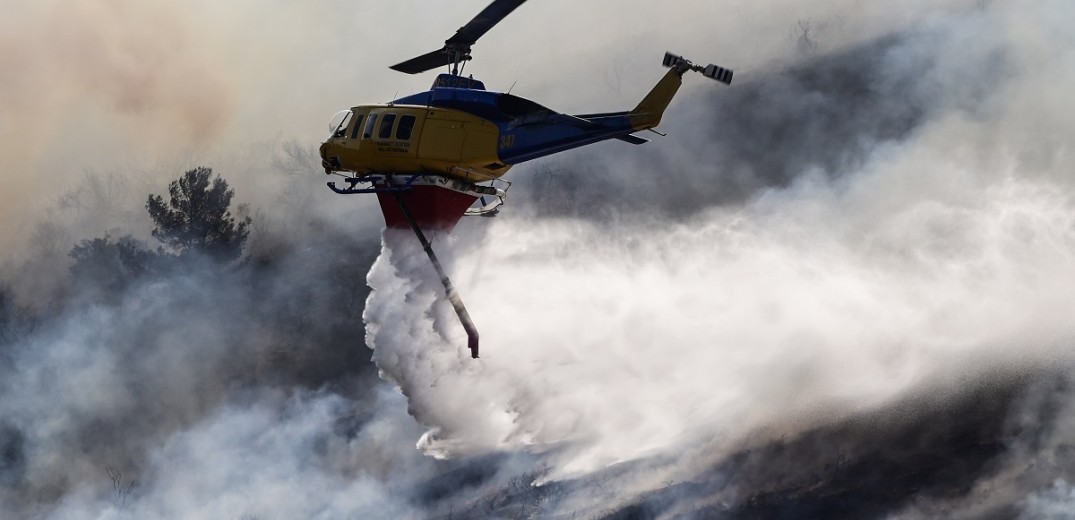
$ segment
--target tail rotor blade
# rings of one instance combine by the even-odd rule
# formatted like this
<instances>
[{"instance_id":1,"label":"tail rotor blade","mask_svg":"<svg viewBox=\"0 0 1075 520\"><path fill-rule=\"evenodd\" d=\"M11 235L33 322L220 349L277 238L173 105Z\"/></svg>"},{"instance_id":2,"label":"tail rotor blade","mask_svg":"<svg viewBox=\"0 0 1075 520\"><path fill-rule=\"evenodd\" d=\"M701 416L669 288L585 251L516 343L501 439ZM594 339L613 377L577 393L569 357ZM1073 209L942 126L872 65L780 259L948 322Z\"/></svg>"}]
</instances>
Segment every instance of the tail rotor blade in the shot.
<instances>
[{"instance_id":1,"label":"tail rotor blade","mask_svg":"<svg viewBox=\"0 0 1075 520\"><path fill-rule=\"evenodd\" d=\"M686 60L682 57L668 52L666 52L663 61L663 66L668 68L672 68L677 64Z\"/></svg>"},{"instance_id":2,"label":"tail rotor blade","mask_svg":"<svg viewBox=\"0 0 1075 520\"><path fill-rule=\"evenodd\" d=\"M703 75L710 78L725 84L731 84L733 74L733 70L726 69L710 63L702 72Z\"/></svg>"},{"instance_id":3,"label":"tail rotor blade","mask_svg":"<svg viewBox=\"0 0 1075 520\"><path fill-rule=\"evenodd\" d=\"M710 64L704 67L694 64L689 60L681 56L666 52L664 56L662 64L666 67L675 69L678 73L682 74L688 71L698 72L707 77L722 83L730 85L733 77L733 71L713 64Z\"/></svg>"}]
</instances>

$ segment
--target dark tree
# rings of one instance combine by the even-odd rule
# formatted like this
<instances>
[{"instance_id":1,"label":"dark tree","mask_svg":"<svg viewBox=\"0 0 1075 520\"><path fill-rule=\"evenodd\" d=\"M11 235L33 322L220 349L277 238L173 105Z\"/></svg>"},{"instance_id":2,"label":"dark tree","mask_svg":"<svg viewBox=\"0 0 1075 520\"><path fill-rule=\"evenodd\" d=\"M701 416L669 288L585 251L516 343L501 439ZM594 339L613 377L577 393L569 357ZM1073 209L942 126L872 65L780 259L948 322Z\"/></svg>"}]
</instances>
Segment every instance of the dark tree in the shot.
<instances>
[{"instance_id":1,"label":"dark tree","mask_svg":"<svg viewBox=\"0 0 1075 520\"><path fill-rule=\"evenodd\" d=\"M132 281L148 273L152 270L156 255L147 249L138 241L128 235L114 241L107 234L105 237L82 241L71 250L69 255L74 261L71 271L77 282L85 286L105 291L106 295L117 295Z\"/></svg>"},{"instance_id":2,"label":"dark tree","mask_svg":"<svg viewBox=\"0 0 1075 520\"><path fill-rule=\"evenodd\" d=\"M212 178L212 169L204 167L199 167L188 171L179 179L170 183L169 188L170 200L166 203L160 195L150 195L146 207L156 226L152 233L154 237L164 243L180 256L190 252L198 252L220 261L230 261L239 257L248 235L249 217L237 219L228 210L235 192L228 187L227 182L220 177Z\"/></svg>"},{"instance_id":3,"label":"dark tree","mask_svg":"<svg viewBox=\"0 0 1075 520\"><path fill-rule=\"evenodd\" d=\"M4 286L0 286L0 346L13 339L15 326L14 327L15 306L13 301L7 290Z\"/></svg>"},{"instance_id":4,"label":"dark tree","mask_svg":"<svg viewBox=\"0 0 1075 520\"><path fill-rule=\"evenodd\" d=\"M10 288L4 285L0 285L0 347L17 341L28 334L33 329L37 322L37 318L33 314L29 308L23 307L18 304ZM5 360L3 350L0 350L0 366L2 368Z\"/></svg>"}]
</instances>

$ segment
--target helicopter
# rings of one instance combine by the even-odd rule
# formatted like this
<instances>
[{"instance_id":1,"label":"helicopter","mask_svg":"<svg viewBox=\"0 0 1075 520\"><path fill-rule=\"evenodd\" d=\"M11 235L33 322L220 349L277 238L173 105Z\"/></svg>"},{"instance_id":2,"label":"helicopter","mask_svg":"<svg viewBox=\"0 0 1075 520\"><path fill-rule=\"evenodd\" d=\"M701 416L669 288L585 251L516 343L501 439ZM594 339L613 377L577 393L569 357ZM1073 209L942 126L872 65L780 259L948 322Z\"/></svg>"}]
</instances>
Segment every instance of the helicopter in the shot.
<instances>
[{"instance_id":1,"label":"helicopter","mask_svg":"<svg viewBox=\"0 0 1075 520\"><path fill-rule=\"evenodd\" d=\"M478 332L458 293L437 258L424 231L450 231L463 216L493 216L500 210L511 182L501 179L513 165L613 138L637 146L649 141L635 133L647 130L662 135L654 129L681 86L683 74L692 71L727 85L732 81L733 71L716 65L701 66L667 51L662 62L669 70L633 110L575 115L560 113L521 96L487 90L482 81L460 74L461 66L472 59L472 45L527 0L495 0L445 42L443 47L389 67L406 74L419 74L445 66L449 71L437 75L429 91L408 95L383 104L367 104L340 111L330 121L328 138L320 145L319 151L325 173L343 177L344 187L328 181L328 188L339 194L376 194L387 228L412 229L441 279L446 293L468 335L468 347L473 358L478 358Z\"/></svg>"}]
</instances>

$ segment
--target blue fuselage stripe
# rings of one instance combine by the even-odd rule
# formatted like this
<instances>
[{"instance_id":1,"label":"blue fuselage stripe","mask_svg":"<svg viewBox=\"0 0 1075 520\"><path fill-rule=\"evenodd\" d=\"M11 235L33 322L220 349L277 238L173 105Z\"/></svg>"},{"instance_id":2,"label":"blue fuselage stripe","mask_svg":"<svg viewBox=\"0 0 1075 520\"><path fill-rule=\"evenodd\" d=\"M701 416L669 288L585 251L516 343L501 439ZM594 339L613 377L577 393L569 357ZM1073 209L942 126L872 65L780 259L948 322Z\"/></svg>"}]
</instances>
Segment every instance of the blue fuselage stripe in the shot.
<instances>
[{"instance_id":1,"label":"blue fuselage stripe","mask_svg":"<svg viewBox=\"0 0 1075 520\"><path fill-rule=\"evenodd\" d=\"M500 134L498 156L503 164L516 164L589 144L630 134L634 129L628 113L595 114L593 120L558 113L528 100L513 95L474 89L435 87L429 91L408 96L395 100L392 104L426 106L432 108L452 109L462 111L482 118L497 126Z\"/></svg>"},{"instance_id":2,"label":"blue fuselage stripe","mask_svg":"<svg viewBox=\"0 0 1075 520\"><path fill-rule=\"evenodd\" d=\"M603 119L602 124L593 124L588 128L581 128L577 126L559 123L540 123L501 129L501 135L515 135L511 149L500 148L499 153L500 160L506 164L516 164L574 148L629 134L633 131L629 118L625 117Z\"/></svg>"}]
</instances>

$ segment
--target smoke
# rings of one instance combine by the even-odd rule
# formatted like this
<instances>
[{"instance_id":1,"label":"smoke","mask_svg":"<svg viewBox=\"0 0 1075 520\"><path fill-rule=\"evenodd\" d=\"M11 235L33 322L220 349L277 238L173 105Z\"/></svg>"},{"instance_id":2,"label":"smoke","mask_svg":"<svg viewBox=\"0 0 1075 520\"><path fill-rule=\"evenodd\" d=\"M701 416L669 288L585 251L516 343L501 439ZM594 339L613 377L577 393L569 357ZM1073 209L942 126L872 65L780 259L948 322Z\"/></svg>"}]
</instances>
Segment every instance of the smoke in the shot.
<instances>
[{"instance_id":1,"label":"smoke","mask_svg":"<svg viewBox=\"0 0 1075 520\"><path fill-rule=\"evenodd\" d=\"M80 183L86 170L103 174L120 173L139 181L138 194L166 183L179 171L211 161L218 169L233 161L248 161L228 170L255 171L262 161L245 156L252 147L292 139L311 144L324 137L328 116L359 99L387 100L398 85L390 84L388 74L372 82L364 72L375 63L379 70L385 64L342 44L358 19L388 17L396 8L372 7L367 3L326 0L305 6L269 5L251 0L223 5L218 2L49 0L28 5L6 1L0 33L0 65L4 78L0 94L0 171L5 183L0 196L1 246L13 252L33 238L35 221L23 217L52 211L55 200ZM368 33L371 40L383 39L390 27L378 27Z\"/></svg>"},{"instance_id":2,"label":"smoke","mask_svg":"<svg viewBox=\"0 0 1075 520\"><path fill-rule=\"evenodd\" d=\"M0 124L0 171L5 179L2 200L4 229L0 243L13 251L34 234L33 223L19 216L47 211L57 193L78 182L86 168L98 172L134 171L132 176L158 185L167 182L176 170L196 166L212 158L215 165L240 158L251 144L279 140L281 135L308 143L322 139L329 114L363 101L383 101L428 87L429 77L382 74L386 66L436 46L395 24L373 21L408 19L408 27L423 27L423 33L449 35L460 26L459 12L477 12L485 2L470 0L464 5L431 7L421 2L372 3L323 0L302 6L252 2L156 2L54 0L27 5L6 5L0 47L0 67L5 77L0 104L6 116ZM636 103L659 73L641 77L627 71L652 70L663 48L693 52L697 60L720 60L749 76L750 70L784 55L797 20L810 21L823 50L871 39L929 16L946 2L925 1L904 5L898 13L850 2L835 2L820 6L787 1L737 7L731 17L726 6L695 1L674 12L655 12L653 6L640 0L622 3L618 16L610 20L602 6L557 0L530 4L475 46L478 59L469 68L492 87L528 95L568 111L618 110ZM551 55L601 56L601 60L549 61L515 42L540 42ZM563 78L595 78L593 88L574 88ZM584 38L551 38L550 34L588 35ZM390 53L381 43L392 42Z\"/></svg>"},{"instance_id":3,"label":"smoke","mask_svg":"<svg viewBox=\"0 0 1075 520\"><path fill-rule=\"evenodd\" d=\"M408 241L392 242L369 277L375 293L365 312L378 366L400 381L419 417L441 428L438 434L486 449L580 441L578 457L565 467L588 469L674 447L713 427L733 441L757 429L805 414L825 419L832 410L869 410L929 381L949 380L989 368L1051 362L1069 357L1064 353L1075 333L1064 311L1075 282L1067 272L1072 259L1071 210L1056 194L1001 185L967 207L948 208L928 199L900 210L868 234L834 225L851 208L866 202L832 194L827 187L802 188L809 199L744 210L729 214L719 211L685 224L605 226L566 221L497 221L480 241L498 246L474 252L478 239L451 244L458 283L482 332L485 359L471 367L463 363L465 340L449 309L432 305L438 282L433 276L399 274L426 270L420 250Z\"/></svg>"},{"instance_id":4,"label":"smoke","mask_svg":"<svg viewBox=\"0 0 1075 520\"><path fill-rule=\"evenodd\" d=\"M437 457L500 450L554 451L552 479L584 474L615 463L681 450L700 439L720 439L715 448L757 445L882 407L927 388L988 383L998 370L1021 372L1068 364L1075 331L1068 316L1074 286L1075 232L1066 149L1055 137L1070 134L1071 114L1053 97L1059 85L1069 85L1072 61L1065 34L1051 22L1071 13L1057 2L1024 9L996 5L941 15L868 45L812 58L793 71L751 76L733 88L744 91L670 123L686 135L685 144L637 169L627 165L635 159L610 159L609 173L587 180L588 168L562 162L557 176L545 182L557 195L574 190L577 204L598 206L586 220L550 216L554 211L501 215L492 224L464 225L437 245L482 332L483 360L466 361L464 336L413 238L386 232L381 256L368 277L373 291L364 315L377 366L405 391L416 419L431 427L421 447ZM615 200L643 178L643 186L665 188ZM736 205L722 206L719 191L731 184ZM680 106L705 103L706 94L682 100ZM693 209L674 222L660 214Z\"/></svg>"},{"instance_id":5,"label":"smoke","mask_svg":"<svg viewBox=\"0 0 1075 520\"><path fill-rule=\"evenodd\" d=\"M165 152L164 143L187 146L212 140L226 126L234 95L209 48L193 33L181 8L167 3L152 4L117 0L104 2L42 2L10 11L8 26L0 36L0 70L4 70L4 87L0 92L0 105L6 113L0 129L0 169L4 174L3 221L14 222L20 212L40 209L43 182L34 172L48 173L54 182L73 179L67 174L77 157L98 152L97 148L130 156L131 150L118 151L120 146L154 154ZM121 133L123 138L118 144L113 132Z\"/></svg>"},{"instance_id":6,"label":"smoke","mask_svg":"<svg viewBox=\"0 0 1075 520\"><path fill-rule=\"evenodd\" d=\"M393 435L408 434L413 428L404 414L388 408L401 409L398 396L383 395L378 398L386 401L384 412L350 437L339 435L338 417L349 415L352 405L337 394L295 394L238 406L228 406L169 439L156 449L142 478L154 484L146 490L139 487L140 483L118 476L119 486L97 496L74 493L51 514L57 518L97 518L101 514L114 518L173 517L177 515L220 518L335 517L358 515L369 517L418 518L420 514L394 495L387 482L402 482L429 464L409 451L401 451ZM355 461L363 460L362 469L355 471Z\"/></svg>"},{"instance_id":7,"label":"smoke","mask_svg":"<svg viewBox=\"0 0 1075 520\"><path fill-rule=\"evenodd\" d=\"M428 80L373 72L437 45L382 20L408 20L423 33L448 35L487 2L458 7L326 1L300 5L59 2L9 7L0 34L0 64L5 70L2 171L5 255L0 298L0 512L25 518L556 517L752 518L815 511L817 516L971 517L990 515L1038 517L1065 510L1071 502L1071 320L1075 216L1067 158L1073 119L1065 99L1072 82L1071 8L1059 1L1019 7L986 2L923 1L891 6L853 2L682 3L673 11L640 1L618 3L614 18L599 3L529 2L477 45L469 70L488 83L572 113L632 107L656 78L663 49L737 70L731 89L692 76L664 119L665 137L639 148L610 142L517 167L509 206L495 219L465 220L453 233L436 236L435 246L482 333L482 359L470 360L461 329L421 248L409 233L384 231L373 201L323 193L309 145L324 136L323 118L342 107L427 87ZM72 278L67 253L80 239L107 235L152 249L142 204L187 168L203 163L227 179L254 219L246 263L223 267L203 262L119 280ZM71 131L87 137L62 146ZM546 63L543 55L579 56Z\"/></svg>"}]
</instances>

